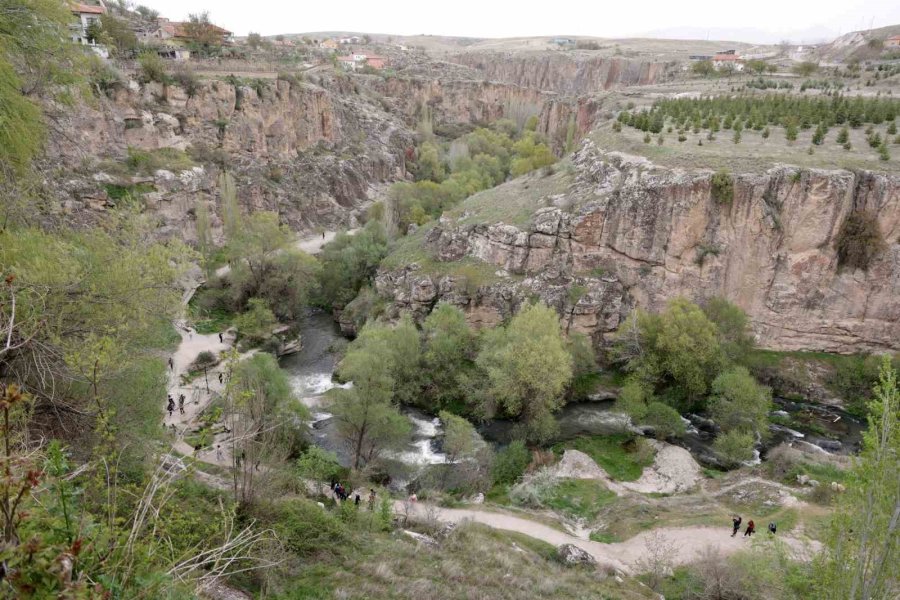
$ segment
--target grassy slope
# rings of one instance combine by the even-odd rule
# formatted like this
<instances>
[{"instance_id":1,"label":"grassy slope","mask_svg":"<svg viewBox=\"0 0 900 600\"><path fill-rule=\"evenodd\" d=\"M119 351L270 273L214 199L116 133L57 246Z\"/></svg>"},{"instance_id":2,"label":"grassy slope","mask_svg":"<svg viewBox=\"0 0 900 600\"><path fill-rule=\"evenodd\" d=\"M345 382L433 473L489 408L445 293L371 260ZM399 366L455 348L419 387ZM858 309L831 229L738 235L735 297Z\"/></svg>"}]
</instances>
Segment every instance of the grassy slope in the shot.
<instances>
[{"instance_id":1,"label":"grassy slope","mask_svg":"<svg viewBox=\"0 0 900 600\"><path fill-rule=\"evenodd\" d=\"M598 578L594 570L565 568L554 559L554 548L550 545L522 535L494 530L475 524L461 526L436 548L421 544L402 534L369 534L353 539L347 548L338 549L339 555L322 559L303 567L292 577L282 598L292 600L338 598L353 599L448 599L491 598L497 600L541 597L565 599L606 597L626 599L650 597L648 592L633 581L627 580L622 584Z\"/></svg>"}]
</instances>

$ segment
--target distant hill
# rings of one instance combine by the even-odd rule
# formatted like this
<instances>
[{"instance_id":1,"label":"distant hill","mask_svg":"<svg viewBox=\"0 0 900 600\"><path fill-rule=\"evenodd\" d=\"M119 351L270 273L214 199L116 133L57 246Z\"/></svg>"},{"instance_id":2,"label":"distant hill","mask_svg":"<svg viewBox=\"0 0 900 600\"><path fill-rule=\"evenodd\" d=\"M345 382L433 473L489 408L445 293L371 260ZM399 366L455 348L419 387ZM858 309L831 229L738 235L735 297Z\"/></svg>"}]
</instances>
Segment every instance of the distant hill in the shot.
<instances>
[{"instance_id":1,"label":"distant hill","mask_svg":"<svg viewBox=\"0 0 900 600\"><path fill-rule=\"evenodd\" d=\"M641 35L641 37L688 40L724 40L742 42L754 44L777 44L785 40L798 44L807 44L827 42L836 36L837 32L824 27L817 26L808 28L783 32L776 32L750 28L712 28L690 27L674 27L654 30Z\"/></svg>"}]
</instances>

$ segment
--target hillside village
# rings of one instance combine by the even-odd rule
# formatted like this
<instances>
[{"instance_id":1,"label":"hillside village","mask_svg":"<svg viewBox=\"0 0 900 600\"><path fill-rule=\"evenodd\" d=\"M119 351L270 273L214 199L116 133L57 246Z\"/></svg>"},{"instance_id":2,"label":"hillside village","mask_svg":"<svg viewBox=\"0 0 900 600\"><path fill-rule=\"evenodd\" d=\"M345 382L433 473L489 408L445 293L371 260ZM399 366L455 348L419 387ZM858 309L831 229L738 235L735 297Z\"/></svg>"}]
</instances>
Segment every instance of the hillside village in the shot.
<instances>
[{"instance_id":1,"label":"hillside village","mask_svg":"<svg viewBox=\"0 0 900 600\"><path fill-rule=\"evenodd\" d=\"M558 35L486 38L299 30L289 21L264 36L210 12L171 15L123 0L8 0L0 9L0 464L0 598L370 599L883 600L899 597L900 521L900 25L850 32L828 41L749 42Z\"/></svg>"}]
</instances>

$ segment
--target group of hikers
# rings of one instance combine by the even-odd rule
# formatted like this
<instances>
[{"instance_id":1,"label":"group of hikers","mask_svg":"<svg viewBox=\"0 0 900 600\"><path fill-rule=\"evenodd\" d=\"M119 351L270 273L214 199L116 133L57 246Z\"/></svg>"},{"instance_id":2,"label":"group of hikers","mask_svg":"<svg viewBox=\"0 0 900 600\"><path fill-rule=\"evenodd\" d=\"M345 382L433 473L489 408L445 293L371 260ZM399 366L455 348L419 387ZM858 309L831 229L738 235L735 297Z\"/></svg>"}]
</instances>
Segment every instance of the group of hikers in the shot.
<instances>
[{"instance_id":1,"label":"group of hikers","mask_svg":"<svg viewBox=\"0 0 900 600\"><path fill-rule=\"evenodd\" d=\"M348 501L352 495L354 504L358 507L361 502L361 493L358 489L353 491L352 493L348 492L344 485L332 478L330 485L330 488L334 495L335 499L342 501ZM367 502L369 510L374 510L375 502L377 495L375 490L370 488Z\"/></svg>"},{"instance_id":2,"label":"group of hikers","mask_svg":"<svg viewBox=\"0 0 900 600\"><path fill-rule=\"evenodd\" d=\"M733 531L731 537L734 537L739 532L742 522L742 517L738 515L733 515L732 519L733 525ZM752 536L756 531L754 522L751 518L748 522L744 533L744 537ZM770 522L768 525L768 530L771 534L775 534L777 530L777 526L775 522Z\"/></svg>"},{"instance_id":3,"label":"group of hikers","mask_svg":"<svg viewBox=\"0 0 900 600\"><path fill-rule=\"evenodd\" d=\"M171 419L176 406L175 401L170 393L167 399L167 410ZM184 394L180 394L178 398L178 409L180 414L183 415L185 414L184 406L186 398Z\"/></svg>"}]
</instances>

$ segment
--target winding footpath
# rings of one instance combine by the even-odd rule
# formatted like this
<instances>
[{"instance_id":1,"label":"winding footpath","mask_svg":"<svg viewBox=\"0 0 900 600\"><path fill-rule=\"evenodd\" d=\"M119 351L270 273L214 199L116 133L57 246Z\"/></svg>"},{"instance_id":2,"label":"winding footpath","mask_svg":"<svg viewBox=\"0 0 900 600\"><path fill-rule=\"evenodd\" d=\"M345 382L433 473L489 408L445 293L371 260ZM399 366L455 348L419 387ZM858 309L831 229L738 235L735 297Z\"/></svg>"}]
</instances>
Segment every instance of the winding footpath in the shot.
<instances>
[{"instance_id":1,"label":"winding footpath","mask_svg":"<svg viewBox=\"0 0 900 600\"><path fill-rule=\"evenodd\" d=\"M603 568L629 574L640 571L642 559L646 559L649 547L661 540L663 544L671 546L674 550L672 561L674 565L682 565L697 560L709 548L726 556L750 547L751 541L740 534L732 538L727 523L721 527L696 526L682 527L662 527L642 532L623 542L615 543L603 543L582 539L527 518L483 510L442 508L419 503L397 502L394 507L397 513L424 519L434 518L440 522L456 524L466 521L475 522L497 529L515 532L558 546L571 543L591 554ZM800 557L809 557L821 547L817 542L801 540L791 536L780 535L779 539Z\"/></svg>"}]
</instances>

